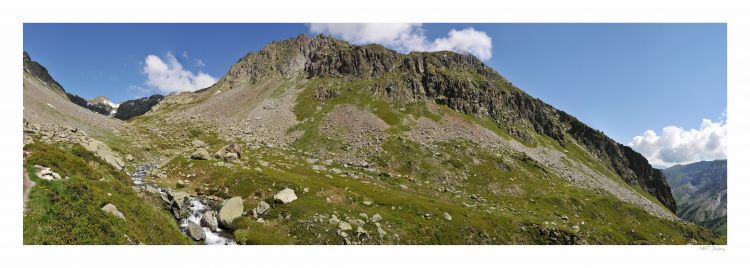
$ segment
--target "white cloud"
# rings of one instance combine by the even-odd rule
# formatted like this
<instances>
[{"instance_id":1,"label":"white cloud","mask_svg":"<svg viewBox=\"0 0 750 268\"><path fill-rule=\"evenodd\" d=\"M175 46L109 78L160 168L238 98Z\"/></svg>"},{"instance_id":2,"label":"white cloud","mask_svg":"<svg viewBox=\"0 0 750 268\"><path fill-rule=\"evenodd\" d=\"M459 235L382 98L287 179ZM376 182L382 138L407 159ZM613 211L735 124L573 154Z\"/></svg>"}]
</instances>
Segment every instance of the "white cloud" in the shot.
<instances>
[{"instance_id":1,"label":"white cloud","mask_svg":"<svg viewBox=\"0 0 750 268\"><path fill-rule=\"evenodd\" d=\"M192 91L208 87L212 85L217 81L214 77L202 72L195 74L191 71L184 69L182 65L172 53L169 51L163 59L155 55L148 55L145 59L145 64L143 71L147 76L146 85L154 88L164 94L168 94L172 92Z\"/></svg>"},{"instance_id":2,"label":"white cloud","mask_svg":"<svg viewBox=\"0 0 750 268\"><path fill-rule=\"evenodd\" d=\"M308 25L311 32L316 33L330 34L356 44L377 43L404 53L415 51L436 51L447 50L462 53L470 53L482 60L489 60L492 56L492 39L484 32L469 28L458 30L453 29L449 31L448 36L429 41L421 24L409 23L356 24L330 23L314 23Z\"/></svg>"},{"instance_id":3,"label":"white cloud","mask_svg":"<svg viewBox=\"0 0 750 268\"><path fill-rule=\"evenodd\" d=\"M200 59L197 59L195 62L195 66L198 67L204 67L206 66L204 62Z\"/></svg>"},{"instance_id":4,"label":"white cloud","mask_svg":"<svg viewBox=\"0 0 750 268\"><path fill-rule=\"evenodd\" d=\"M662 129L661 136L652 130L648 130L641 135L635 137L628 145L646 157L653 166L660 167L666 167L678 164L685 164L704 160L727 159L727 124L724 116L717 123L709 119L703 119L699 129L692 129L686 130L680 127L674 126L668 126Z\"/></svg>"}]
</instances>

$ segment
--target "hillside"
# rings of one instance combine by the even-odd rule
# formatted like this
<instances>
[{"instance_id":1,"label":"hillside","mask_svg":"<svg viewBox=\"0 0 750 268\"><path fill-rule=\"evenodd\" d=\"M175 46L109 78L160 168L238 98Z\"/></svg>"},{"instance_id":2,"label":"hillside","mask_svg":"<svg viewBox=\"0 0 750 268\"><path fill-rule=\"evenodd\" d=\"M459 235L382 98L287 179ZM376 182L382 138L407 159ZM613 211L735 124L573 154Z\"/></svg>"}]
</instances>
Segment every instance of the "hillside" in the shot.
<instances>
[{"instance_id":1,"label":"hillside","mask_svg":"<svg viewBox=\"0 0 750 268\"><path fill-rule=\"evenodd\" d=\"M401 54L378 45L357 46L325 36L311 37L303 35L274 43L240 58L215 85L198 91L167 95L145 114L131 118L125 124L135 132L118 139L103 139L117 154L134 156L125 168L132 171L142 163L157 162L144 181L161 189L175 189L209 206L201 217L207 218L215 209L223 229L239 244L725 244L725 238L674 216L677 206L664 176L639 154L559 110L527 94L473 56L446 52ZM203 227L187 231L195 240L208 239L214 227L198 217ZM174 194L162 197L177 218L184 218L186 208L169 200Z\"/></svg>"},{"instance_id":2,"label":"hillside","mask_svg":"<svg viewBox=\"0 0 750 268\"><path fill-rule=\"evenodd\" d=\"M726 234L727 211L727 160L716 160L714 161L704 161L683 165L678 165L665 169L664 172L673 191L677 204L677 215L682 218L708 228L719 231Z\"/></svg>"}]
</instances>

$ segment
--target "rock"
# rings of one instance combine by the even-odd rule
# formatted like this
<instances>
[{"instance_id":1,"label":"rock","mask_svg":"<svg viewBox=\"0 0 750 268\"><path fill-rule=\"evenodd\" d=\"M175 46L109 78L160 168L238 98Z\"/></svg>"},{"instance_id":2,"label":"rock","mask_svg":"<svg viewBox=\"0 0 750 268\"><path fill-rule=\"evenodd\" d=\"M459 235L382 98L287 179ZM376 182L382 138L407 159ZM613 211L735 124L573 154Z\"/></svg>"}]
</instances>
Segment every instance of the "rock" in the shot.
<instances>
[{"instance_id":1,"label":"rock","mask_svg":"<svg viewBox=\"0 0 750 268\"><path fill-rule=\"evenodd\" d=\"M373 216L372 214L371 221L374 222L380 222L378 221L382 220L382 216L379 214L374 214Z\"/></svg>"},{"instance_id":2,"label":"rock","mask_svg":"<svg viewBox=\"0 0 750 268\"><path fill-rule=\"evenodd\" d=\"M121 219L125 220L125 218L123 214L116 208L116 206L110 203L107 204L100 209L105 212L113 215Z\"/></svg>"},{"instance_id":3,"label":"rock","mask_svg":"<svg viewBox=\"0 0 750 268\"><path fill-rule=\"evenodd\" d=\"M127 156L126 154L125 160L130 162L131 161L135 160L134 159L134 157L132 155L128 154Z\"/></svg>"},{"instance_id":4,"label":"rock","mask_svg":"<svg viewBox=\"0 0 750 268\"><path fill-rule=\"evenodd\" d=\"M183 180L177 180L176 185L177 188L182 188L186 186L186 182Z\"/></svg>"},{"instance_id":5,"label":"rock","mask_svg":"<svg viewBox=\"0 0 750 268\"><path fill-rule=\"evenodd\" d=\"M349 222L350 223L357 226L361 226L365 224L365 222L363 220L359 219L353 219L349 220Z\"/></svg>"},{"instance_id":6,"label":"rock","mask_svg":"<svg viewBox=\"0 0 750 268\"><path fill-rule=\"evenodd\" d=\"M170 202L170 205L172 212L176 219L186 218L189 212L190 200L190 194L184 192L174 191L170 191L168 194L168 198Z\"/></svg>"},{"instance_id":7,"label":"rock","mask_svg":"<svg viewBox=\"0 0 750 268\"><path fill-rule=\"evenodd\" d=\"M231 223L236 219L242 216L243 210L244 212L243 199L240 197L232 197L231 199L225 200L219 212L218 218L221 227L229 229L231 228Z\"/></svg>"},{"instance_id":8,"label":"rock","mask_svg":"<svg viewBox=\"0 0 750 268\"><path fill-rule=\"evenodd\" d=\"M447 212L443 214L443 217L445 220L452 221L452 216L448 213Z\"/></svg>"},{"instance_id":9,"label":"rock","mask_svg":"<svg viewBox=\"0 0 750 268\"><path fill-rule=\"evenodd\" d=\"M153 194L160 194L159 189L157 189L157 188L150 185L146 185L145 187L145 191L150 193Z\"/></svg>"},{"instance_id":10,"label":"rock","mask_svg":"<svg viewBox=\"0 0 750 268\"><path fill-rule=\"evenodd\" d=\"M331 166L333 164L333 160L327 159L329 160L326 160L322 163L326 166Z\"/></svg>"},{"instance_id":11,"label":"rock","mask_svg":"<svg viewBox=\"0 0 750 268\"><path fill-rule=\"evenodd\" d=\"M387 232L383 229L382 228L379 224L375 225L377 226L377 231L380 237L383 238L386 234L387 236Z\"/></svg>"},{"instance_id":12,"label":"rock","mask_svg":"<svg viewBox=\"0 0 750 268\"><path fill-rule=\"evenodd\" d=\"M81 143L82 146L102 159L106 162L111 165L117 170L122 170L124 164L123 160L116 156L117 155L108 148L105 144L97 140L93 139L88 139L88 141Z\"/></svg>"},{"instance_id":13,"label":"rock","mask_svg":"<svg viewBox=\"0 0 750 268\"><path fill-rule=\"evenodd\" d=\"M260 202L256 208L255 211L258 215L262 215L271 208L270 204L264 201L260 201Z\"/></svg>"},{"instance_id":14,"label":"rock","mask_svg":"<svg viewBox=\"0 0 750 268\"><path fill-rule=\"evenodd\" d=\"M226 154L229 153L235 153L238 160L239 159L241 158L241 147L237 144L235 142L224 147L218 151L213 155L217 158L226 160Z\"/></svg>"},{"instance_id":15,"label":"rock","mask_svg":"<svg viewBox=\"0 0 750 268\"><path fill-rule=\"evenodd\" d=\"M196 160L207 160L211 157L210 156L208 152L205 148L198 148L191 154L190 158Z\"/></svg>"},{"instance_id":16,"label":"rock","mask_svg":"<svg viewBox=\"0 0 750 268\"><path fill-rule=\"evenodd\" d=\"M564 221L568 221L569 219L566 215L562 215L560 218Z\"/></svg>"},{"instance_id":17,"label":"rock","mask_svg":"<svg viewBox=\"0 0 750 268\"><path fill-rule=\"evenodd\" d=\"M402 190L407 190L408 188L408 187L402 184L398 186L400 187L399 188Z\"/></svg>"},{"instance_id":18,"label":"rock","mask_svg":"<svg viewBox=\"0 0 750 268\"><path fill-rule=\"evenodd\" d=\"M358 227L357 228L355 232L358 237L361 236L369 236L369 234L360 226Z\"/></svg>"},{"instance_id":19,"label":"rock","mask_svg":"<svg viewBox=\"0 0 750 268\"><path fill-rule=\"evenodd\" d=\"M342 231L352 230L352 226L348 223L344 221L339 221L338 225L338 229Z\"/></svg>"},{"instance_id":20,"label":"rock","mask_svg":"<svg viewBox=\"0 0 750 268\"><path fill-rule=\"evenodd\" d=\"M61 178L60 175L52 171L50 168L36 165L36 167L38 171L34 174L38 177L42 179L50 181L52 180L56 180Z\"/></svg>"},{"instance_id":21,"label":"rock","mask_svg":"<svg viewBox=\"0 0 750 268\"><path fill-rule=\"evenodd\" d=\"M205 211L202 216L201 221L201 225L207 227L212 231L216 232L218 229L218 222L217 215L215 211Z\"/></svg>"},{"instance_id":22,"label":"rock","mask_svg":"<svg viewBox=\"0 0 750 268\"><path fill-rule=\"evenodd\" d=\"M318 165L312 165L311 168L312 170L317 171L322 171L326 169L324 166Z\"/></svg>"},{"instance_id":23,"label":"rock","mask_svg":"<svg viewBox=\"0 0 750 268\"><path fill-rule=\"evenodd\" d=\"M287 188L286 188L276 194L273 198L277 201L285 204L293 201L297 199L297 197L295 194L294 190Z\"/></svg>"},{"instance_id":24,"label":"rock","mask_svg":"<svg viewBox=\"0 0 750 268\"><path fill-rule=\"evenodd\" d=\"M576 225L572 226L573 231L577 233L578 232L580 231L580 226Z\"/></svg>"},{"instance_id":25,"label":"rock","mask_svg":"<svg viewBox=\"0 0 750 268\"><path fill-rule=\"evenodd\" d=\"M202 148L206 147L206 145L203 141L199 140L194 140L193 142L192 140L192 144L193 148Z\"/></svg>"},{"instance_id":26,"label":"rock","mask_svg":"<svg viewBox=\"0 0 750 268\"><path fill-rule=\"evenodd\" d=\"M197 241L204 240L205 238L205 233L202 227L195 223L191 221L188 222L187 230L188 236L192 238L193 240Z\"/></svg>"},{"instance_id":27,"label":"rock","mask_svg":"<svg viewBox=\"0 0 750 268\"><path fill-rule=\"evenodd\" d=\"M335 225L339 224L340 220L338 219L336 215L332 215L332 216L329 220L329 224Z\"/></svg>"},{"instance_id":28,"label":"rock","mask_svg":"<svg viewBox=\"0 0 750 268\"><path fill-rule=\"evenodd\" d=\"M232 162L240 160L237 154L232 152L229 152L224 155L224 160L228 162Z\"/></svg>"},{"instance_id":29,"label":"rock","mask_svg":"<svg viewBox=\"0 0 750 268\"><path fill-rule=\"evenodd\" d=\"M373 202L368 200L364 200L366 201L363 201L363 204L367 206L373 205L372 204Z\"/></svg>"}]
</instances>

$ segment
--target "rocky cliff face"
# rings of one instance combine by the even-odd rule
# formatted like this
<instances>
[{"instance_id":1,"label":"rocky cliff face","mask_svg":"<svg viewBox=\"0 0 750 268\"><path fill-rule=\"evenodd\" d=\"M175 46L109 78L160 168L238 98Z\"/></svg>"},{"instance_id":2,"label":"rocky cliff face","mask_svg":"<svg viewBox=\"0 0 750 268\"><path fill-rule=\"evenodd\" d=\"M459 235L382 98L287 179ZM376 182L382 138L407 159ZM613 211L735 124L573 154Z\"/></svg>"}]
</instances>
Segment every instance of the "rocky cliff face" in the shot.
<instances>
[{"instance_id":1,"label":"rocky cliff face","mask_svg":"<svg viewBox=\"0 0 750 268\"><path fill-rule=\"evenodd\" d=\"M366 79L374 82L371 87L373 94L385 95L395 101L411 102L418 100L430 100L461 112L492 118L499 124L508 129L510 134L522 141L534 143L534 133L548 136L563 146L572 141L585 147L595 158L599 159L630 185L638 186L657 198L663 205L674 212L677 206L664 176L659 170L652 168L643 156L579 121L574 117L526 94L476 57L449 52L438 52L401 54L378 45L357 46L325 36L311 37L303 35L294 38L272 43L258 52L249 53L235 64L219 83L228 83L230 88L237 84L255 82L264 77L272 76L316 78L323 77L342 78L348 80ZM319 97L335 95L335 92L320 92Z\"/></svg>"},{"instance_id":2,"label":"rocky cliff face","mask_svg":"<svg viewBox=\"0 0 750 268\"><path fill-rule=\"evenodd\" d=\"M164 97L164 96L157 94L151 96L133 100L129 100L124 102L120 104L114 117L123 120L127 120L134 117L142 115L149 111L154 106L160 102Z\"/></svg>"}]
</instances>

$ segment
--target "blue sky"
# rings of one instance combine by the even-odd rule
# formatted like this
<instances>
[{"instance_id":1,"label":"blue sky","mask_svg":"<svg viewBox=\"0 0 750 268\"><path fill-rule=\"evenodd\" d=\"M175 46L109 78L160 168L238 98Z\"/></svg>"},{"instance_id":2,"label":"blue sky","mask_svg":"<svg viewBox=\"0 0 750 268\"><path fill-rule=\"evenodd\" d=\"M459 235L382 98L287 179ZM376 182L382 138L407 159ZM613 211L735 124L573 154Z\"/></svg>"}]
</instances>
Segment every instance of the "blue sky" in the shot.
<instances>
[{"instance_id":1,"label":"blue sky","mask_svg":"<svg viewBox=\"0 0 750 268\"><path fill-rule=\"evenodd\" d=\"M659 131L668 126L699 130L703 118L717 122L726 108L726 26L722 24L420 24L362 27L345 27L326 25L315 27L305 24L24 24L24 50L49 69L50 73L69 91L87 98L105 94L116 102L160 92L159 84L151 83L144 69L149 54L169 64L169 52L184 70L196 75L201 72L218 80L231 65L248 52L257 51L270 41L288 38L301 34L328 33L356 43L378 42L403 52L410 50L450 49L473 53L529 94L571 114L626 145L647 130Z\"/></svg>"}]
</instances>

